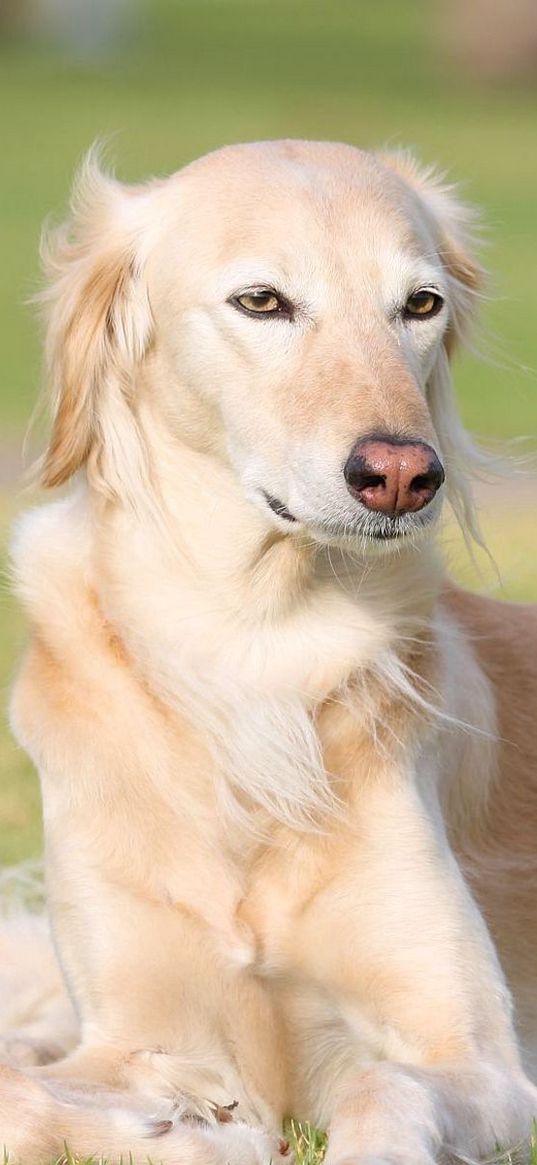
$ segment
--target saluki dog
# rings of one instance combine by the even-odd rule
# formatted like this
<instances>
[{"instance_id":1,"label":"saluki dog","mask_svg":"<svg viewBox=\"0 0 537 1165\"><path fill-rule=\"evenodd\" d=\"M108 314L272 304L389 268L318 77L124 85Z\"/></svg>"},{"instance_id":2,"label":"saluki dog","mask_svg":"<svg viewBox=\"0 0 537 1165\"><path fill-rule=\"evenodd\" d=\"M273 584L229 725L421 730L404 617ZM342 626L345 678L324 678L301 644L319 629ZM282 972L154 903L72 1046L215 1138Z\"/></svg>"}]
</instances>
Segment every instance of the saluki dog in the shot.
<instances>
[{"instance_id":1,"label":"saluki dog","mask_svg":"<svg viewBox=\"0 0 537 1165\"><path fill-rule=\"evenodd\" d=\"M328 1129L327 1165L422 1165L528 1146L537 1098L537 785L536 758L537 620L534 611L465 594L449 582L434 532L445 495L469 538L477 533L469 483L486 459L462 428L451 392L450 359L472 321L483 278L472 244L472 216L452 190L402 152L370 154L343 144L285 141L225 147L163 180L125 187L90 157L76 183L70 222L44 241L47 382L54 420L40 475L44 487L73 486L20 521L12 546L16 585L33 629L11 702L14 733L40 770L50 921L63 980L53 967L43 919L11 919L3 930L4 1032L0 1086L0 1139L11 1163L38 1165L64 1152L181 1165L267 1165L288 1154L281 1123L288 1113Z\"/></svg>"}]
</instances>

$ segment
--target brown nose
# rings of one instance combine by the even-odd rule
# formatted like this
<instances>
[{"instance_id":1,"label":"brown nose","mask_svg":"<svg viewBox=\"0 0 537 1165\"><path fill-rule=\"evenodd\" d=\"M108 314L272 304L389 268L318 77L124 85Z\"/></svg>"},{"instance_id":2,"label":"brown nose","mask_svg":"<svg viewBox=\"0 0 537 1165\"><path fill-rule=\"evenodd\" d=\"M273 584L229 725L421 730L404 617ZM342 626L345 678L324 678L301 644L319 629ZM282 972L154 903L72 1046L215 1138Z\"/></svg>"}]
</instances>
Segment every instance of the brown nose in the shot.
<instances>
[{"instance_id":1,"label":"brown nose","mask_svg":"<svg viewBox=\"0 0 537 1165\"><path fill-rule=\"evenodd\" d=\"M433 448L422 441L405 441L388 436L361 441L354 447L344 467L344 475L349 491L369 509L392 515L399 515L420 510L430 502L445 479L444 469Z\"/></svg>"}]
</instances>

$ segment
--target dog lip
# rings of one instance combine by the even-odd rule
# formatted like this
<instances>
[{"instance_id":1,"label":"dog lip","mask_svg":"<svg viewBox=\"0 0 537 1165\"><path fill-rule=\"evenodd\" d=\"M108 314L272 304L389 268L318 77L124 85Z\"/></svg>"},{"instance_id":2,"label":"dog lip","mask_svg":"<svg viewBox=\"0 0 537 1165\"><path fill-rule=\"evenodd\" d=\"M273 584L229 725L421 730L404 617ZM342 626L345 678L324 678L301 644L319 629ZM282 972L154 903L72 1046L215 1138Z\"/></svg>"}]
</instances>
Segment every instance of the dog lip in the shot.
<instances>
[{"instance_id":1,"label":"dog lip","mask_svg":"<svg viewBox=\"0 0 537 1165\"><path fill-rule=\"evenodd\" d=\"M264 490L262 490L263 495L270 508L280 517L290 522L296 522L297 520L280 500L269 494Z\"/></svg>"},{"instance_id":2,"label":"dog lip","mask_svg":"<svg viewBox=\"0 0 537 1165\"><path fill-rule=\"evenodd\" d=\"M370 537L378 541L382 541L386 540L388 541L396 539L400 537L405 537L410 531L395 529L391 531L371 531Z\"/></svg>"},{"instance_id":3,"label":"dog lip","mask_svg":"<svg viewBox=\"0 0 537 1165\"><path fill-rule=\"evenodd\" d=\"M427 513L420 511L420 517L418 521L412 521L412 515L383 515L375 529L375 525L367 531L367 536L375 541L393 541L404 538L428 527L435 521L435 511L431 508Z\"/></svg>"},{"instance_id":4,"label":"dog lip","mask_svg":"<svg viewBox=\"0 0 537 1165\"><path fill-rule=\"evenodd\" d=\"M396 516L368 513L366 522L359 520L354 523L334 521L315 522L313 518L305 523L318 531L323 537L344 538L346 542L359 537L362 542L381 543L398 543L428 529L435 524L438 508L432 505L419 512L420 513Z\"/></svg>"}]
</instances>

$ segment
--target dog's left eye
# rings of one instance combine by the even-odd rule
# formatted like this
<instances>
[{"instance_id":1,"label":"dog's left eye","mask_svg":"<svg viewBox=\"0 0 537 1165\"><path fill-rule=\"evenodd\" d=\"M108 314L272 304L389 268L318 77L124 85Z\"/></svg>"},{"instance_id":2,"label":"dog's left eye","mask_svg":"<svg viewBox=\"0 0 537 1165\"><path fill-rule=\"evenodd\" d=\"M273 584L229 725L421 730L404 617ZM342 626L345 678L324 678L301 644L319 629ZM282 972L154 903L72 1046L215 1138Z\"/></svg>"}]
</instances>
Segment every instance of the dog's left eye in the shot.
<instances>
[{"instance_id":1,"label":"dog's left eye","mask_svg":"<svg viewBox=\"0 0 537 1165\"><path fill-rule=\"evenodd\" d=\"M280 314L291 315L289 304L285 301L271 288L258 287L250 289L231 297L229 301L231 305L251 315L274 316Z\"/></svg>"},{"instance_id":2,"label":"dog's left eye","mask_svg":"<svg viewBox=\"0 0 537 1165\"><path fill-rule=\"evenodd\" d=\"M436 290L428 288L422 288L411 294L407 300L403 312L403 317L407 319L420 318L429 318L437 314L443 306L444 301Z\"/></svg>"}]
</instances>

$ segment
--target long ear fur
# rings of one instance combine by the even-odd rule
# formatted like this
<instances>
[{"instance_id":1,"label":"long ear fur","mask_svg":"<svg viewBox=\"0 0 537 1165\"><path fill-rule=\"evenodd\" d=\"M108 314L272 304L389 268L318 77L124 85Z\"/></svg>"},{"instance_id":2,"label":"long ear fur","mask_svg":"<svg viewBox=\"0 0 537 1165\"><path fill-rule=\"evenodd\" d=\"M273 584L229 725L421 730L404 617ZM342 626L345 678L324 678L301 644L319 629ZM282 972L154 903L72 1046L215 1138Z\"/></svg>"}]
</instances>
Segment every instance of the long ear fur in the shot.
<instances>
[{"instance_id":1,"label":"long ear fur","mask_svg":"<svg viewBox=\"0 0 537 1165\"><path fill-rule=\"evenodd\" d=\"M452 315L441 352L429 377L428 392L431 414L447 467L448 494L452 507L467 540L469 535L483 546L483 541L476 515L470 485L470 477L492 471L497 467L494 458L476 445L463 426L458 413L452 386L449 362L457 345L466 340L477 313L479 298L485 282L485 273L474 254L478 216L475 210L465 206L459 199L455 187L449 185L431 168L422 168L407 151L380 154L380 160L399 175L417 194L428 224L435 247L449 277L452 303Z\"/></svg>"},{"instance_id":2,"label":"long ear fur","mask_svg":"<svg viewBox=\"0 0 537 1165\"><path fill-rule=\"evenodd\" d=\"M44 236L41 253L48 286L38 298L46 309L47 329L45 354L48 389L52 405L53 421L50 442L41 467L41 483L49 488L63 483L86 463L88 476L96 488L110 496L130 497L147 474L146 456L132 404L136 371L151 341L152 325L150 308L143 279L142 228L140 213L146 190L126 188L101 171L95 151L90 152L76 180L71 205L72 217L65 226Z\"/></svg>"}]
</instances>

